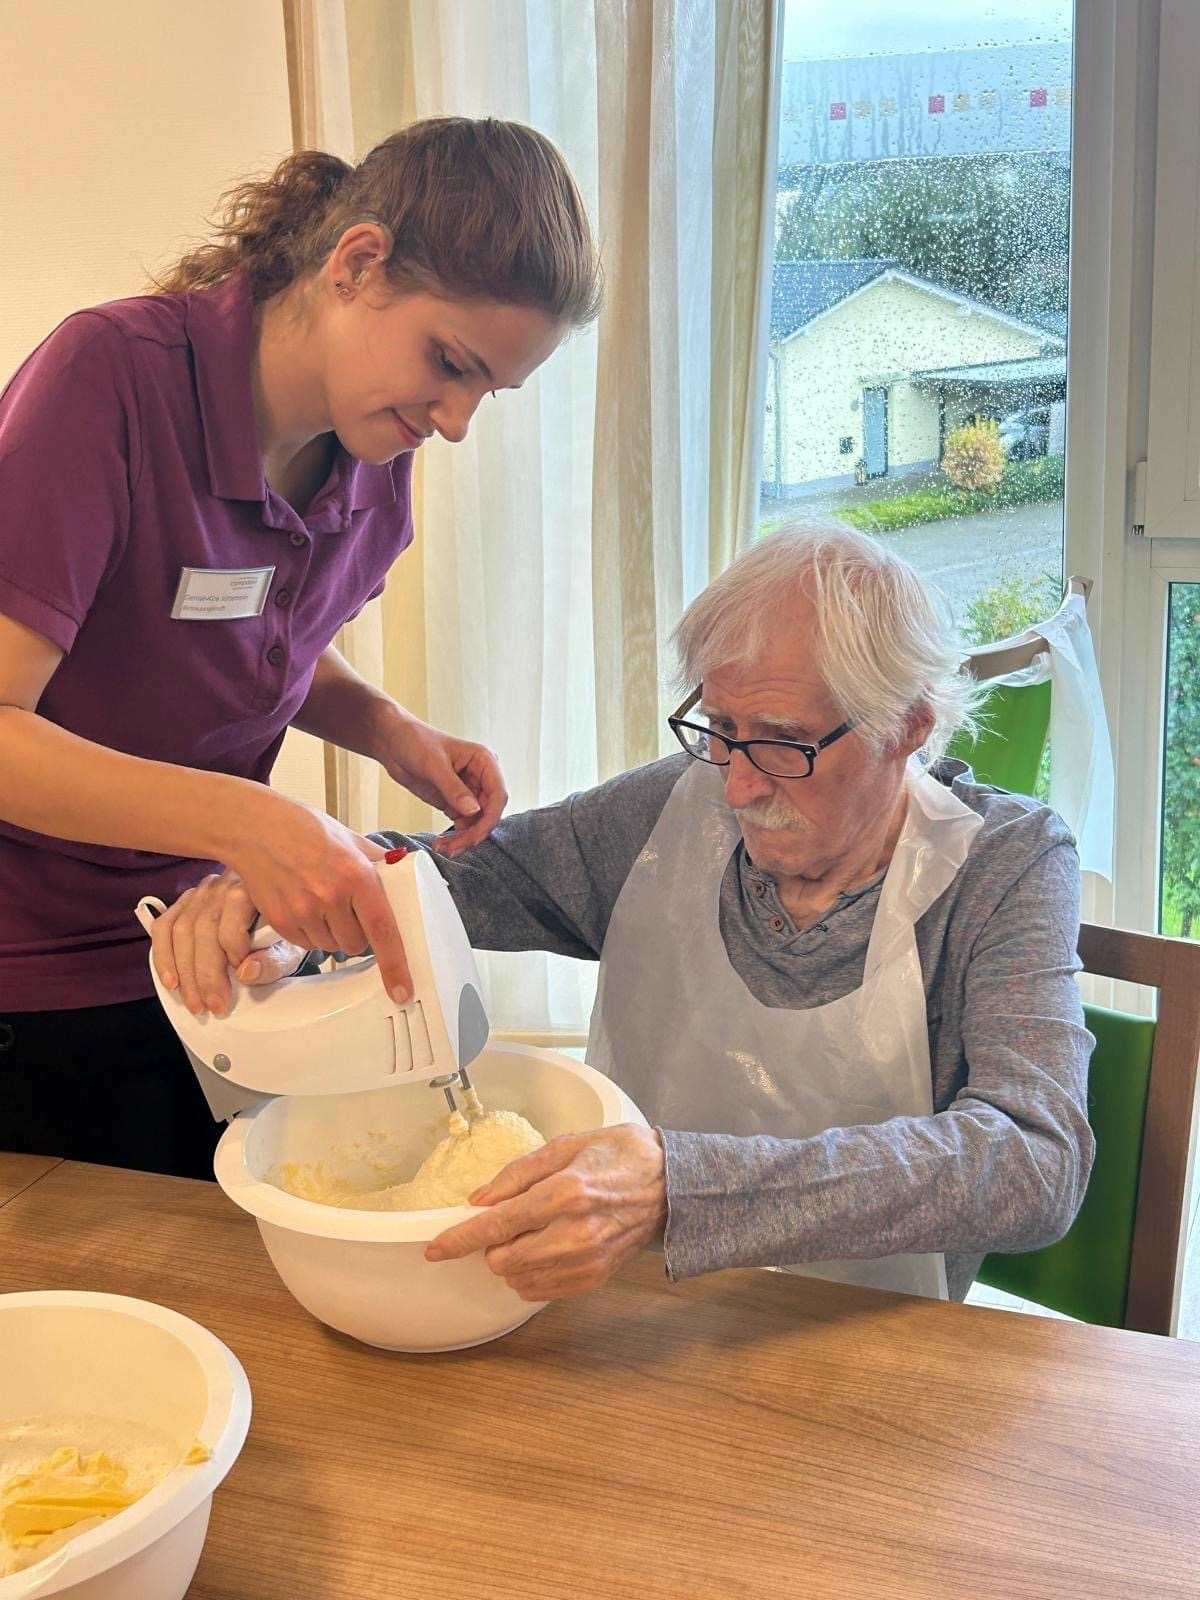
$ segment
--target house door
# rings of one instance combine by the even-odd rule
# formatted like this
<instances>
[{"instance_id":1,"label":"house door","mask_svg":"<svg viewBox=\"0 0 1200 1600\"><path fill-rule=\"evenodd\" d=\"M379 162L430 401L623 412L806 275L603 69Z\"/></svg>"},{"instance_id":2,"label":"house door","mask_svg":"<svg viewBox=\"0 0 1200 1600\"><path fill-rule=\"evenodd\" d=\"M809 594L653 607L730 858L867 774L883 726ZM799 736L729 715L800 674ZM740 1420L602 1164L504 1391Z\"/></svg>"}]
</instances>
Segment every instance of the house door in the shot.
<instances>
[{"instance_id":1,"label":"house door","mask_svg":"<svg viewBox=\"0 0 1200 1600\"><path fill-rule=\"evenodd\" d=\"M888 468L888 436L887 402L888 392L886 388L873 388L864 390L863 400L864 420L864 456L868 478L886 475Z\"/></svg>"}]
</instances>

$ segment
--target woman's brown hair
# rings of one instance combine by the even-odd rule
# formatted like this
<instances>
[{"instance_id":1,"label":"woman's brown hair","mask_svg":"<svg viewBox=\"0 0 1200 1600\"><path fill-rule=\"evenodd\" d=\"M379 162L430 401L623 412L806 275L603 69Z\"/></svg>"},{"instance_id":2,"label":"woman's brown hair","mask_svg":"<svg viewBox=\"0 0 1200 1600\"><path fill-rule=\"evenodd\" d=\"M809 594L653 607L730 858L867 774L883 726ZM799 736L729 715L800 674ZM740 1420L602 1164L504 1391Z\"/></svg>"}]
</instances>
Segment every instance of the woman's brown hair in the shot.
<instances>
[{"instance_id":1,"label":"woman's brown hair","mask_svg":"<svg viewBox=\"0 0 1200 1600\"><path fill-rule=\"evenodd\" d=\"M160 293L211 287L238 271L245 272L257 304L319 267L348 226L367 220L387 227L394 243L384 271L397 290L420 288L450 297L535 307L570 326L583 326L597 315L602 294L599 261L582 198L563 156L545 136L517 122L445 117L415 122L384 139L355 167L326 152L305 149L285 159L268 179L241 183L226 194L215 236L154 281Z\"/></svg>"}]
</instances>

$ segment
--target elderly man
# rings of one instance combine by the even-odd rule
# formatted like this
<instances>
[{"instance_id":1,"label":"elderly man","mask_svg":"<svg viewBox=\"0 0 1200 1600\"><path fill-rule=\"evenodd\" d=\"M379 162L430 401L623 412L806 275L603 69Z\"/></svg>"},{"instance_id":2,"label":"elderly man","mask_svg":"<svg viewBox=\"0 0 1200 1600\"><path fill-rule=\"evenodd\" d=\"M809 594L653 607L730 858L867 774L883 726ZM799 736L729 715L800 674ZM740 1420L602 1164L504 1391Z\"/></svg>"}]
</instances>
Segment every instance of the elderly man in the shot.
<instances>
[{"instance_id":1,"label":"elderly man","mask_svg":"<svg viewBox=\"0 0 1200 1600\"><path fill-rule=\"evenodd\" d=\"M963 764L935 759L970 713L974 692L916 574L876 542L839 529L786 530L755 545L694 600L675 636L688 695L670 723L684 750L546 808L509 817L465 857L437 859L476 947L551 950L601 963L587 1058L623 1085L653 1125L563 1137L514 1162L471 1200L487 1209L430 1244L432 1261L485 1249L490 1266L531 1301L595 1289L634 1251L661 1239L672 1278L731 1266L766 1265L927 1295L964 1296L985 1253L1041 1247L1066 1232L1085 1193L1094 1147L1085 1109L1089 1048L1076 986L1079 879L1074 843L1060 818L1037 802L977 785ZM156 936L156 958L195 1006L224 987L224 958L245 959L251 907L228 873L177 903ZM294 968L294 950L259 957L261 980Z\"/></svg>"}]
</instances>

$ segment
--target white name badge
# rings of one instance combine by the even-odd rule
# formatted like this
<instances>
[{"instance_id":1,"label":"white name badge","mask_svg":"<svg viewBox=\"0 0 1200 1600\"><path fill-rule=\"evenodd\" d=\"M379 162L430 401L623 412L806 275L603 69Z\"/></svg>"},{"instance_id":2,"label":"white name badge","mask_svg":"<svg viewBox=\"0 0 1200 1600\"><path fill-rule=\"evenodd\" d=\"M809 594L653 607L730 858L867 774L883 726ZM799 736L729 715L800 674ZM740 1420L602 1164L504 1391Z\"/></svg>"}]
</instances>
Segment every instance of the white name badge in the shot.
<instances>
[{"instance_id":1,"label":"white name badge","mask_svg":"<svg viewBox=\"0 0 1200 1600\"><path fill-rule=\"evenodd\" d=\"M223 620L254 617L262 613L275 569L271 566L245 569L216 569L182 568L171 613L172 618L190 620Z\"/></svg>"}]
</instances>

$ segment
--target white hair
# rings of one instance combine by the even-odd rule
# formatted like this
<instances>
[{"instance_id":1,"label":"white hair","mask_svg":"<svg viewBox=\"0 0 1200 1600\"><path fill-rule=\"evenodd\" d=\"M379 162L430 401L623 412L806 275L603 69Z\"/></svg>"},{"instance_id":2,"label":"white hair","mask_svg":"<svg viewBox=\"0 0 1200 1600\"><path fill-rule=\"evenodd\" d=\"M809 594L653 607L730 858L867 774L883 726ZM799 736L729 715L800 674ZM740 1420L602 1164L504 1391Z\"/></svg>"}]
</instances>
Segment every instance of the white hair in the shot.
<instances>
[{"instance_id":1,"label":"white hair","mask_svg":"<svg viewBox=\"0 0 1200 1600\"><path fill-rule=\"evenodd\" d=\"M876 750L894 749L902 742L912 713L925 711L934 724L922 750L927 761L938 758L957 729L975 730L974 712L987 690L960 669L962 654L942 597L925 586L914 570L877 540L831 523L791 525L761 539L720 574L688 607L673 634L683 691L696 687L716 667L748 668L795 618L798 601L808 600L816 611L816 664L834 700L859 733Z\"/></svg>"}]
</instances>

